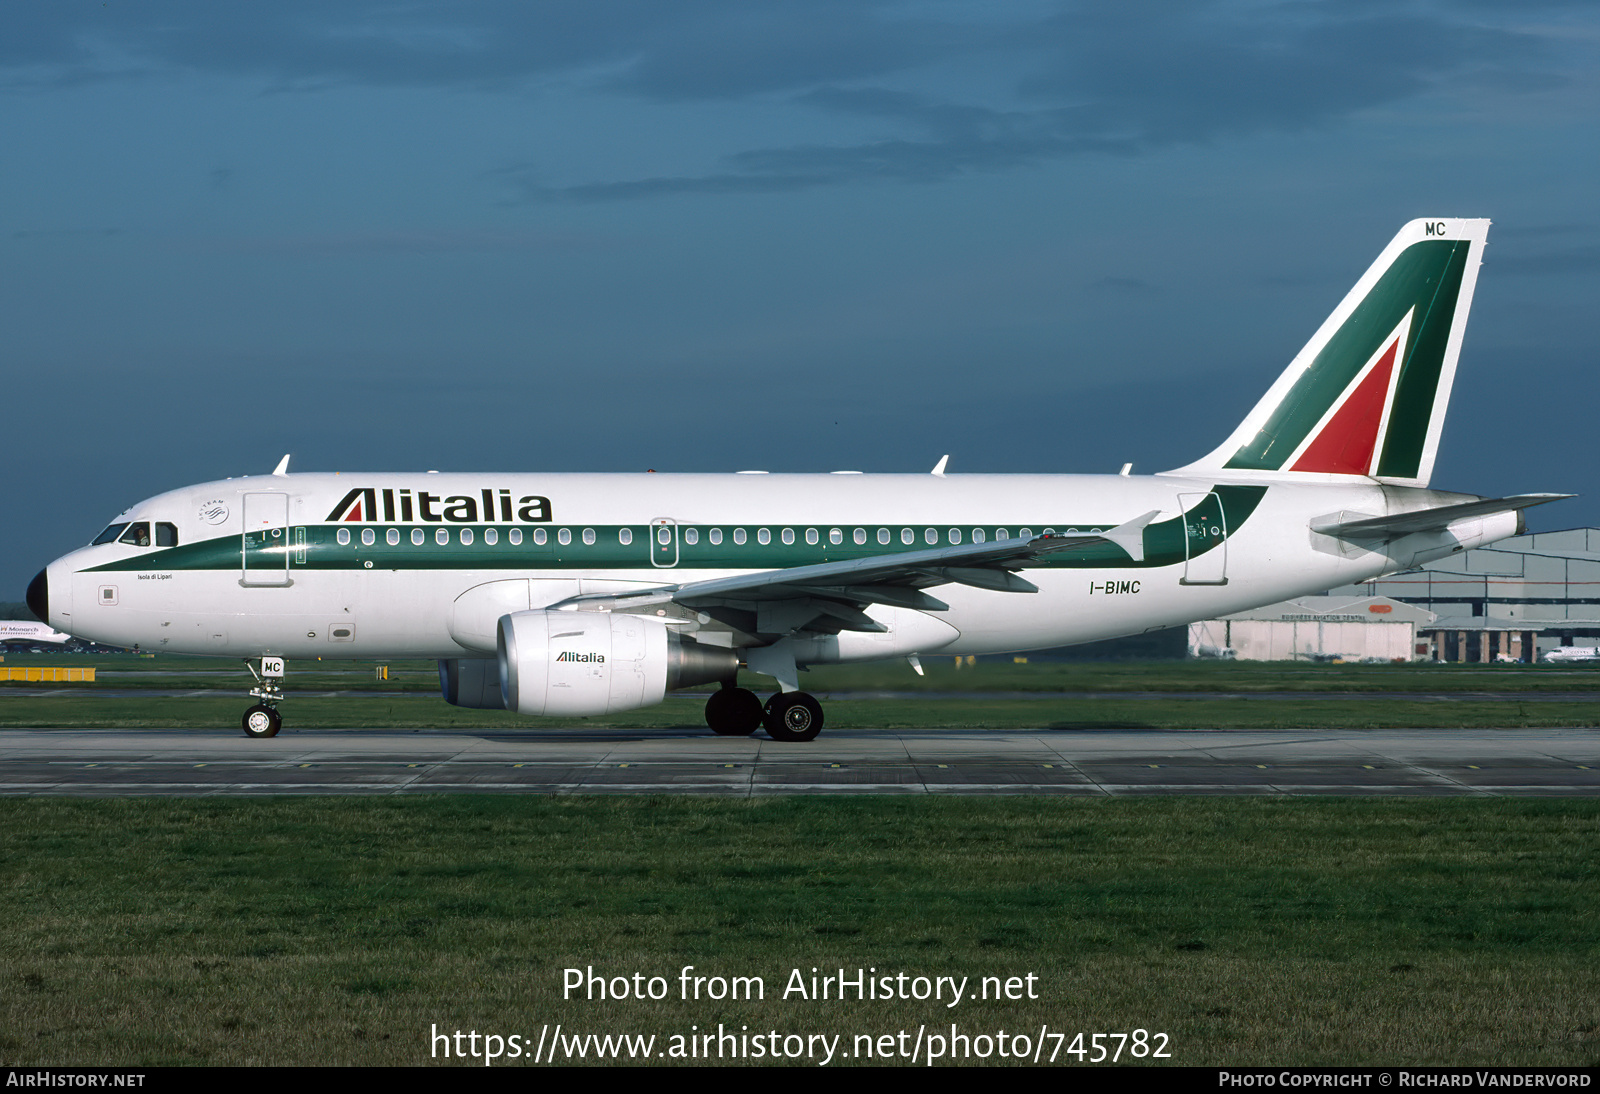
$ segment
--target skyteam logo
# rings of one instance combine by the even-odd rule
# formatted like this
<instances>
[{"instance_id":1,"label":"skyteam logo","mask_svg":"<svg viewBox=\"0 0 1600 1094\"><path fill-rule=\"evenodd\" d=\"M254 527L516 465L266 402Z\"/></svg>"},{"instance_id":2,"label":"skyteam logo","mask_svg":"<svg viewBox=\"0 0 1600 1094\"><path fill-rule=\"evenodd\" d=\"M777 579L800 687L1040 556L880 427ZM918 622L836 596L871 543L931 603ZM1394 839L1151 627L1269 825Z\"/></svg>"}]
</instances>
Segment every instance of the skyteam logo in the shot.
<instances>
[{"instance_id":1,"label":"skyteam logo","mask_svg":"<svg viewBox=\"0 0 1600 1094\"><path fill-rule=\"evenodd\" d=\"M325 518L327 522L388 523L442 522L457 523L545 523L553 520L550 499L542 496L522 496L514 502L508 489L484 488L475 495L441 495L408 489L356 487L350 490Z\"/></svg>"}]
</instances>

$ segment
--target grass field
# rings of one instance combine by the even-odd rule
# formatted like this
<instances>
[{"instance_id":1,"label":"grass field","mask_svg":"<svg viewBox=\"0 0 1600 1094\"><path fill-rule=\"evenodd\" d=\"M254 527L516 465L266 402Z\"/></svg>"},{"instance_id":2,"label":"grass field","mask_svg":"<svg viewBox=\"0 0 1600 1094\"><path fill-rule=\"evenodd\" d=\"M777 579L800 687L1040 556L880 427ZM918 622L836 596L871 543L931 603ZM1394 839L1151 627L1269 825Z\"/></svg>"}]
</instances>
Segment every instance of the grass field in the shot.
<instances>
[{"instance_id":1,"label":"grass field","mask_svg":"<svg viewBox=\"0 0 1600 1094\"><path fill-rule=\"evenodd\" d=\"M880 1034L959 1022L963 1030L1164 1031L1177 1064L1600 1063L1600 804L1573 800L947 799L441 799L1 800L0 1064L413 1064L427 1061L429 1026L537 1036L541 1024L561 1022L569 1032L673 1034L723 1023L763 1031ZM791 968L970 976L1038 976L1039 999L1013 1002L804 1002L780 997ZM610 975L663 975L675 996L661 1003L561 1000L561 969L591 966ZM677 1002L676 975L687 964L708 975L764 977L764 1002Z\"/></svg>"},{"instance_id":2,"label":"grass field","mask_svg":"<svg viewBox=\"0 0 1600 1094\"><path fill-rule=\"evenodd\" d=\"M1187 662L1101 663L1092 664L983 662L957 669L952 659L930 660L924 677L900 663L830 667L806 673L802 685L819 693L845 693L825 701L828 724L836 728L1083 728L1447 728L1600 726L1600 672L1589 666L1383 665ZM94 664L101 673L97 684L58 695L28 696L20 685L0 685L0 728L232 728L247 705L248 674L227 660L181 657L11 655L6 664ZM572 722L450 707L438 698L437 670L431 661L393 662L388 681L377 681L370 665L329 662L291 665L283 713L289 728L554 728ZM582 722L592 726L703 728L703 693L684 692L660 705ZM203 692L181 697L94 694L158 689ZM745 686L769 692L771 680L746 674ZM1445 701L1410 698L1418 693L1453 697ZM870 692L892 692L888 698L866 698Z\"/></svg>"},{"instance_id":3,"label":"grass field","mask_svg":"<svg viewBox=\"0 0 1600 1094\"><path fill-rule=\"evenodd\" d=\"M802 686L809 691L1028 691L1051 692L1179 691L1248 692L1523 691L1600 692L1600 666L1580 663L1524 665L1415 663L1399 664L1348 664L1289 662L1147 661L1061 662L1035 661L1019 664L1004 658L987 659L957 669L952 658L930 656L924 659L925 676L916 674L904 661L818 667L802 674ZM241 692L248 689L249 674L237 659L177 656L10 654L4 655L5 666L53 665L94 666L103 674L102 687L213 688ZM432 660L389 661L390 680L378 682L372 669L381 662L290 661L287 684L290 689L438 692L437 666ZM749 687L771 691L770 679L749 675ZM0 683L0 693L20 685Z\"/></svg>"}]
</instances>

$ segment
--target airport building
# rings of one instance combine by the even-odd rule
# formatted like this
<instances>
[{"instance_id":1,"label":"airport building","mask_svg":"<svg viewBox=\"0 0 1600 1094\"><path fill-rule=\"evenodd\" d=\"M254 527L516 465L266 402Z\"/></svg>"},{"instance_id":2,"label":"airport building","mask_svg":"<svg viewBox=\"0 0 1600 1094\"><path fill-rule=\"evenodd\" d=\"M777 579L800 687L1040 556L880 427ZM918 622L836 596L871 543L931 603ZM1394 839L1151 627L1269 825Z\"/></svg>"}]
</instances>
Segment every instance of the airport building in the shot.
<instances>
[{"instance_id":1,"label":"airport building","mask_svg":"<svg viewBox=\"0 0 1600 1094\"><path fill-rule=\"evenodd\" d=\"M1484 662L1505 659L1526 661L1561 646L1594 645L1600 638L1600 528L1578 528L1524 535L1460 553L1417 569L1332 591L1336 594L1383 596L1429 610L1438 618L1422 631L1433 645L1429 655L1434 660Z\"/></svg>"},{"instance_id":2,"label":"airport building","mask_svg":"<svg viewBox=\"0 0 1600 1094\"><path fill-rule=\"evenodd\" d=\"M1189 655L1279 659L1393 659L1409 646L1409 658L1456 662L1532 661L1561 646L1600 644L1600 528L1579 528L1523 535L1462 552L1416 569L1328 591L1324 596L1306 598L1189 626ZM1403 626L1414 628L1409 644L1400 640Z\"/></svg>"},{"instance_id":3,"label":"airport building","mask_svg":"<svg viewBox=\"0 0 1600 1094\"><path fill-rule=\"evenodd\" d=\"M1358 594L1311 596L1189 625L1188 647L1190 657L1250 660L1286 660L1407 661L1427 657L1430 647L1423 633L1436 619L1431 611L1386 597Z\"/></svg>"}]
</instances>

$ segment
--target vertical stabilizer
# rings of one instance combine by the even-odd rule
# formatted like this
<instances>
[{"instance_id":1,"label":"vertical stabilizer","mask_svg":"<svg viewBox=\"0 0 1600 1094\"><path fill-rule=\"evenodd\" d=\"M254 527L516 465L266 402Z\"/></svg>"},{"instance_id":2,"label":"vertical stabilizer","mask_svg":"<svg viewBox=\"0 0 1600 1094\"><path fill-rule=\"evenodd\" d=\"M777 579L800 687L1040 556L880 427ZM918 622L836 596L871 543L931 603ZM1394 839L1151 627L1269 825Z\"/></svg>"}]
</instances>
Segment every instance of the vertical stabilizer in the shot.
<instances>
[{"instance_id":1,"label":"vertical stabilizer","mask_svg":"<svg viewBox=\"0 0 1600 1094\"><path fill-rule=\"evenodd\" d=\"M1435 218L1407 223L1224 444L1207 456L1177 472L1258 472L1322 478L1362 477L1396 485L1426 486L1431 475L1489 224L1488 220Z\"/></svg>"}]
</instances>

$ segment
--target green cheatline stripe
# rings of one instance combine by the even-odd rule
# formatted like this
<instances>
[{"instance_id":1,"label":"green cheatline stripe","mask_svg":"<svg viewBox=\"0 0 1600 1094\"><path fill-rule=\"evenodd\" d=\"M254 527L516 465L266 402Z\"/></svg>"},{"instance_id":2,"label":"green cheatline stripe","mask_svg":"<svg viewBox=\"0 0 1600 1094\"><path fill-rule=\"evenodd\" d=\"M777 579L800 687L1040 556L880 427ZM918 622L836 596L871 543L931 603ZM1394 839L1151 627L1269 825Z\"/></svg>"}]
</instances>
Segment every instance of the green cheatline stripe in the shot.
<instances>
[{"instance_id":1,"label":"green cheatline stripe","mask_svg":"<svg viewBox=\"0 0 1600 1094\"><path fill-rule=\"evenodd\" d=\"M409 525L348 523L296 526L286 530L291 570L349 570L376 569L640 570L651 565L652 527L644 525L594 525L595 543L583 543L584 526L539 525ZM877 524L868 529L869 543L857 546L851 537L856 525L770 525L771 543L763 546L756 541L757 526L743 526L749 538L743 546L733 543L733 525L679 526L678 564L663 571L770 569L885 556L949 545L948 525L937 528L939 543L927 544L924 525L915 528L915 543L903 544L896 524L890 545L876 543ZM1256 486L1220 486L1185 514L1145 528L1145 561L1135 564L1121 548L1109 543L1096 544L1044 562L1044 568L1151 568L1178 563L1216 548L1251 515L1267 488ZM239 570L241 537L231 535L139 555L93 568L90 572ZM284 545L264 532L246 537L250 571L282 570ZM1107 530L1112 525L1041 521L1032 531ZM834 546L827 539L832 526L845 531L845 542ZM700 533L696 544L682 543L682 533L692 526ZM712 527L722 527L723 543L712 545L707 534ZM400 530L401 543L389 546L385 533L392 527ZM375 544L362 545L360 532L367 527L375 531ZM427 534L422 545L411 544L411 529L420 528ZM820 543L811 546L804 541L807 528L817 529ZM352 532L349 545L336 542L340 527ZM438 544L434 537L440 528L451 533L448 544ZM557 534L563 527L571 532L571 543L559 544ZM781 543L784 527L794 530L794 544ZM960 527L962 542L970 542L973 526ZM521 530L522 544L510 543L511 529ZM473 532L472 544L460 543L462 530ZM535 530L546 532L546 544L534 542ZM493 529L499 542L486 544L485 533ZM631 533L631 544L619 542L624 528ZM1211 535L1211 527L1226 527L1226 534ZM297 537L305 532L303 553Z\"/></svg>"},{"instance_id":2,"label":"green cheatline stripe","mask_svg":"<svg viewBox=\"0 0 1600 1094\"><path fill-rule=\"evenodd\" d=\"M1423 447L1471 242L1434 240L1417 243L1403 251L1316 356L1257 433L1228 460L1227 468L1279 470L1410 310L1415 309L1378 474L1388 477L1416 478Z\"/></svg>"}]
</instances>

